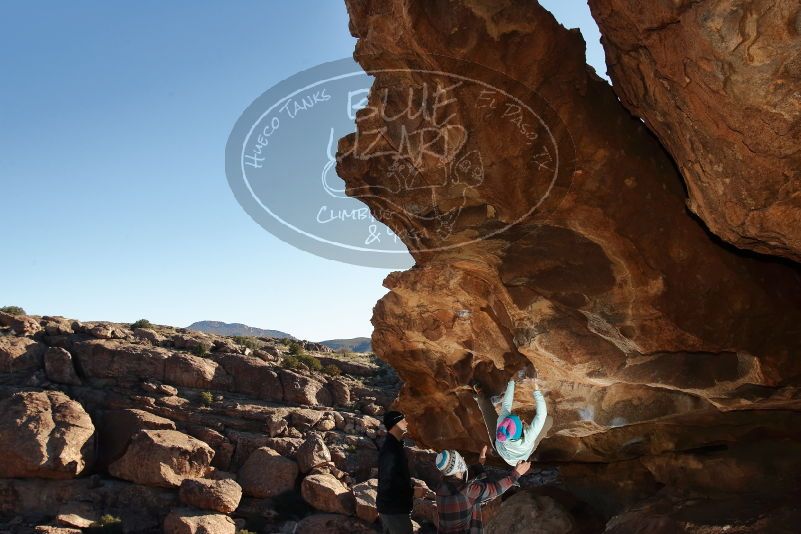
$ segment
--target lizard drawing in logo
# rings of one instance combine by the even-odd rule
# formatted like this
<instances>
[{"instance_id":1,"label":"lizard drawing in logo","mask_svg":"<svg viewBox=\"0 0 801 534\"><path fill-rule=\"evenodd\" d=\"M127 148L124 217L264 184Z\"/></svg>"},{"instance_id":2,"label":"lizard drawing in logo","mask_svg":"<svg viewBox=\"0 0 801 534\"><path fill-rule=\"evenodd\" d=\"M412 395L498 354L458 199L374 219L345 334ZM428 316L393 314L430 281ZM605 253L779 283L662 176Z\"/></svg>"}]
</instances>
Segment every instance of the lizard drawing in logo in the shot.
<instances>
[{"instance_id":1,"label":"lizard drawing in logo","mask_svg":"<svg viewBox=\"0 0 801 534\"><path fill-rule=\"evenodd\" d=\"M418 153L415 158L408 150L393 149L359 156L360 159L382 158L379 168L385 169L381 182L367 187L355 188L355 193L349 196L361 199L371 198L378 199L384 207L375 216L393 228L416 228L433 229L438 239L444 241L453 233L454 225L467 202L469 191L484 183L484 168L480 150L465 150L467 135L461 126L448 126L444 129L459 128L459 142L450 150L445 150L440 154L432 154L429 147L425 159ZM344 189L336 189L327 182L329 172L336 164L333 128L330 133L327 149L327 160L321 176L324 189L332 196L345 198ZM443 211L440 206L444 199L451 208ZM428 190L429 194L420 199L419 190ZM388 224L390 218L399 218L398 224ZM422 168L421 163L424 159L430 164ZM376 189L384 190L384 194L375 194Z\"/></svg>"}]
</instances>

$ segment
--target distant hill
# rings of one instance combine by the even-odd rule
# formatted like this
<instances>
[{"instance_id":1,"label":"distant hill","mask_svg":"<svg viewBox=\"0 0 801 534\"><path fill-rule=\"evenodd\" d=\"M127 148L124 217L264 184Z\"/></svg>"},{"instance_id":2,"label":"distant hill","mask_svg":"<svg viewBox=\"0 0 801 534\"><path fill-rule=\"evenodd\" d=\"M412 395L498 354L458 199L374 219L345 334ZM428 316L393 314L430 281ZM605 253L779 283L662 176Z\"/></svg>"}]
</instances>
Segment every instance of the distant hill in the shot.
<instances>
[{"instance_id":1,"label":"distant hill","mask_svg":"<svg viewBox=\"0 0 801 534\"><path fill-rule=\"evenodd\" d=\"M320 343L329 347L335 350L342 348L352 352L358 352L363 353L368 352L372 352L371 339L366 337L355 337L357 338L345 339L334 339L321 341Z\"/></svg>"},{"instance_id":2,"label":"distant hill","mask_svg":"<svg viewBox=\"0 0 801 534\"><path fill-rule=\"evenodd\" d=\"M228 336L241 336L270 337L296 339L295 337L282 331L257 328L238 323L226 323L218 321L198 321L188 326L187 329L212 334Z\"/></svg>"}]
</instances>

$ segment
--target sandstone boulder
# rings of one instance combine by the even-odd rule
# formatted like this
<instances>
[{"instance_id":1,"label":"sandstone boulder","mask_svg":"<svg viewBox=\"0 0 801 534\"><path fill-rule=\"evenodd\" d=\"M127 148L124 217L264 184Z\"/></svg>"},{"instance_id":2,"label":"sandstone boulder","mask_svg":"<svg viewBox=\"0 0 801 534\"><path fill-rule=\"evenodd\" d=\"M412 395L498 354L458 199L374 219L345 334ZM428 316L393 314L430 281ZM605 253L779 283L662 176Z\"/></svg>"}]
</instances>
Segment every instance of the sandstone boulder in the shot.
<instances>
[{"instance_id":1,"label":"sandstone boulder","mask_svg":"<svg viewBox=\"0 0 801 534\"><path fill-rule=\"evenodd\" d=\"M91 339L84 341L79 341L73 344L71 352L86 376L94 378L112 378L128 380L164 380L165 363L171 354L164 348L144 346L114 339Z\"/></svg>"},{"instance_id":2,"label":"sandstone boulder","mask_svg":"<svg viewBox=\"0 0 801 534\"><path fill-rule=\"evenodd\" d=\"M55 391L26 391L15 393L0 402L0 412L3 416L0 425L0 478L23 477L33 477L55 479L75 478L93 461L94 437L94 426L89 416L80 404L63 393Z\"/></svg>"},{"instance_id":3,"label":"sandstone boulder","mask_svg":"<svg viewBox=\"0 0 801 534\"><path fill-rule=\"evenodd\" d=\"M283 457L276 451L267 447L263 447L253 451L239 471L238 476L238 481L246 495L259 498L273 497L294 489L298 473L298 467L296 462Z\"/></svg>"},{"instance_id":4,"label":"sandstone boulder","mask_svg":"<svg viewBox=\"0 0 801 534\"><path fill-rule=\"evenodd\" d=\"M62 526L78 528L86 528L90 526L99 519L99 514L91 504L86 502L70 502L59 508L58 512L55 518L55 522Z\"/></svg>"},{"instance_id":5,"label":"sandstone boulder","mask_svg":"<svg viewBox=\"0 0 801 534\"><path fill-rule=\"evenodd\" d=\"M312 433L300 447L296 453L296 460L301 473L307 473L314 468L326 463L331 462L331 455L329 450L322 438L318 435Z\"/></svg>"},{"instance_id":6,"label":"sandstone boulder","mask_svg":"<svg viewBox=\"0 0 801 534\"><path fill-rule=\"evenodd\" d=\"M163 530L164 534L235 534L236 530L235 522L231 518L226 515L200 511L189 508L173 509L167 516L164 521Z\"/></svg>"},{"instance_id":7,"label":"sandstone boulder","mask_svg":"<svg viewBox=\"0 0 801 534\"><path fill-rule=\"evenodd\" d=\"M41 368L43 364L43 358L44 354L47 349L46 345L25 337L9 336L0 336L0 371L7 373L12 373L22 371L27 371Z\"/></svg>"},{"instance_id":8,"label":"sandstone boulder","mask_svg":"<svg viewBox=\"0 0 801 534\"><path fill-rule=\"evenodd\" d=\"M240 354L215 354L214 358L225 370L232 380L231 388L236 391L267 400L280 401L283 397L282 383L274 369L266 363L257 357Z\"/></svg>"},{"instance_id":9,"label":"sandstone boulder","mask_svg":"<svg viewBox=\"0 0 801 534\"><path fill-rule=\"evenodd\" d=\"M203 479L184 479L180 486L179 497L183 503L197 508L225 513L230 513L237 509L242 496L242 488L237 482L230 478L222 478L217 480Z\"/></svg>"},{"instance_id":10,"label":"sandstone boulder","mask_svg":"<svg viewBox=\"0 0 801 534\"><path fill-rule=\"evenodd\" d=\"M279 375L283 389L283 394L284 402L291 404L298 404L310 406L320 405L327 406L331 406L331 397L330 393L323 383L295 372L283 369L279 371Z\"/></svg>"},{"instance_id":11,"label":"sandstone boulder","mask_svg":"<svg viewBox=\"0 0 801 534\"><path fill-rule=\"evenodd\" d=\"M296 408L290 411L290 418L292 426L302 432L306 432L315 425L323 417L324 413L323 411L303 408Z\"/></svg>"},{"instance_id":12,"label":"sandstone boulder","mask_svg":"<svg viewBox=\"0 0 801 534\"><path fill-rule=\"evenodd\" d=\"M531 531L532 526L536 525L537 532L549 534L570 533L579 534L578 526L568 511L552 498L548 496L537 495L529 491L521 491L504 501L499 511L486 526L487 534L499 534L503 533L516 534L523 534Z\"/></svg>"},{"instance_id":13,"label":"sandstone boulder","mask_svg":"<svg viewBox=\"0 0 801 534\"><path fill-rule=\"evenodd\" d=\"M687 194L679 170L685 170L692 208L708 221L703 212L722 215L712 229L730 228L736 244L797 259L798 195L797 180L799 99L795 98L798 54L797 2L656 2L593 0L589 3L605 34L613 79L623 80L617 94L586 65L584 40L535 2L453 2L443 18L436 3L395 0L347 0L352 35L358 38L354 58L369 72L376 71L366 110L358 121L356 131L339 140L336 169L350 195L362 201L406 244L416 263L411 270L391 272L383 282L389 291L373 308L372 348L404 379L398 406L409 418L411 436L425 446L479 452L486 430L468 386L475 379L497 394L518 369L533 363L546 396L557 401L558 419L539 453L550 451L561 460L614 461L627 457L626 425L650 436L665 431L665 443L708 445L738 417L733 411L797 406L801 372L800 352L801 294L797 265L749 254L722 244L687 209ZM421 115L414 123L406 120L409 101L429 88L448 86L451 72L461 77L448 94L447 127ZM435 155L400 141L433 130L444 136L455 128L464 134ZM526 137L498 108L519 110L537 130ZM518 388L515 410L528 418L534 412L530 385ZM620 102L641 113L672 151L679 169L661 144ZM498 89L489 98L465 80L478 80ZM702 431L684 422L703 413L708 417ZM368 154L359 149L374 141Z\"/></svg>"},{"instance_id":14,"label":"sandstone boulder","mask_svg":"<svg viewBox=\"0 0 801 534\"><path fill-rule=\"evenodd\" d=\"M298 522L294 530L295 534L371 534L375 532L373 528L367 524L356 518L337 514L314 514L306 517Z\"/></svg>"},{"instance_id":15,"label":"sandstone boulder","mask_svg":"<svg viewBox=\"0 0 801 534\"><path fill-rule=\"evenodd\" d=\"M205 358L183 353L174 353L169 356L165 364L164 380L174 385L199 389L216 388L226 388L230 386L231 381L225 372L215 361Z\"/></svg>"},{"instance_id":16,"label":"sandstone boulder","mask_svg":"<svg viewBox=\"0 0 801 534\"><path fill-rule=\"evenodd\" d=\"M351 399L351 394L349 386L344 380L338 379L333 379L328 384L332 397L332 401L335 406L349 406Z\"/></svg>"},{"instance_id":17,"label":"sandstone boulder","mask_svg":"<svg viewBox=\"0 0 801 534\"><path fill-rule=\"evenodd\" d=\"M68 335L74 333L74 327L80 326L80 322L58 316L43 316L40 323L48 336L57 336Z\"/></svg>"},{"instance_id":18,"label":"sandstone boulder","mask_svg":"<svg viewBox=\"0 0 801 534\"><path fill-rule=\"evenodd\" d=\"M82 382L77 374L72 356L68 351L62 348L54 347L49 347L44 355L44 365L46 374L49 380L58 383L72 385L81 385Z\"/></svg>"},{"instance_id":19,"label":"sandstone boulder","mask_svg":"<svg viewBox=\"0 0 801 534\"><path fill-rule=\"evenodd\" d=\"M34 336L43 330L37 319L26 315L15 315L0 311L0 326L4 326L9 328L15 333L20 336Z\"/></svg>"},{"instance_id":20,"label":"sandstone boulder","mask_svg":"<svg viewBox=\"0 0 801 534\"><path fill-rule=\"evenodd\" d=\"M304 500L315 509L325 512L353 515L355 511L354 495L341 481L331 474L311 474L303 479L301 486L301 493Z\"/></svg>"},{"instance_id":21,"label":"sandstone boulder","mask_svg":"<svg viewBox=\"0 0 801 534\"><path fill-rule=\"evenodd\" d=\"M213 341L211 337L202 333L196 332L191 334L185 333L178 333L173 335L171 339L173 346L177 349L183 349L193 351L200 353L205 353L211 350L213 346Z\"/></svg>"},{"instance_id":22,"label":"sandstone boulder","mask_svg":"<svg viewBox=\"0 0 801 534\"><path fill-rule=\"evenodd\" d=\"M287 458L295 458L298 450L305 441L303 438L297 437L277 437L275 438L267 438L265 444L276 451L283 456Z\"/></svg>"},{"instance_id":23,"label":"sandstone boulder","mask_svg":"<svg viewBox=\"0 0 801 534\"><path fill-rule=\"evenodd\" d=\"M788 67L798 61L799 10L795 0L772 2L753 0L733 6L723 2L669 3L642 10L636 0L592 0L589 4L600 29L614 88L624 106L643 119L673 156L687 184L688 205L717 235L737 246L801 261L801 207L797 187L787 181L801 165L797 142L801 135L801 107L796 91L801 81L798 67ZM749 47L738 46L747 40Z\"/></svg>"},{"instance_id":24,"label":"sandstone boulder","mask_svg":"<svg viewBox=\"0 0 801 534\"><path fill-rule=\"evenodd\" d=\"M286 431L288 426L287 419L288 413L284 411L276 412L269 415L266 420L266 429L270 437L276 437L282 434Z\"/></svg>"},{"instance_id":25,"label":"sandstone boulder","mask_svg":"<svg viewBox=\"0 0 801 534\"><path fill-rule=\"evenodd\" d=\"M164 487L178 487L185 478L201 478L208 472L214 452L207 444L181 432L173 430L143 430L134 435L124 455L109 466L109 473L116 477L140 484Z\"/></svg>"},{"instance_id":26,"label":"sandstone boulder","mask_svg":"<svg viewBox=\"0 0 801 534\"><path fill-rule=\"evenodd\" d=\"M137 338L145 340L149 342L154 345L161 345L161 343L165 341L166 338L154 330L149 328L134 328L133 331L133 335Z\"/></svg>"},{"instance_id":27,"label":"sandstone boulder","mask_svg":"<svg viewBox=\"0 0 801 534\"><path fill-rule=\"evenodd\" d=\"M100 445L100 455L98 459L99 466L104 467L122 457L126 451L133 437L142 430L175 430L175 425L173 421L139 409L120 409L118 410L109 410L104 413L98 426Z\"/></svg>"},{"instance_id":28,"label":"sandstone boulder","mask_svg":"<svg viewBox=\"0 0 801 534\"><path fill-rule=\"evenodd\" d=\"M377 479L370 479L366 481L355 485L352 487L355 503L355 512L358 517L370 524L374 523L378 517L378 513L376 505L377 491L378 483Z\"/></svg>"},{"instance_id":29,"label":"sandstone boulder","mask_svg":"<svg viewBox=\"0 0 801 534\"><path fill-rule=\"evenodd\" d=\"M78 528L64 527L60 526L48 525L38 525L33 528L33 532L37 533L46 534L81 534L82 530Z\"/></svg>"}]
</instances>

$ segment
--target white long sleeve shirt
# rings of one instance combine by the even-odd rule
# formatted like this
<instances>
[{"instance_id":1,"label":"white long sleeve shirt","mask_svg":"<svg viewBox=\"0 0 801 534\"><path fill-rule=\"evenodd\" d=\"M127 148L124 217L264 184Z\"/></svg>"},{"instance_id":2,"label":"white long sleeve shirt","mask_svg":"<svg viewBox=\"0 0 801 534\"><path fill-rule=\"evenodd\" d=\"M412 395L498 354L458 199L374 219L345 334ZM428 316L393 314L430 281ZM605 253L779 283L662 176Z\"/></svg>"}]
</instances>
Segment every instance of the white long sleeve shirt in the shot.
<instances>
[{"instance_id":1,"label":"white long sleeve shirt","mask_svg":"<svg viewBox=\"0 0 801 534\"><path fill-rule=\"evenodd\" d=\"M522 437L517 440L495 441L496 450L509 465L514 466L520 461L527 461L534 449L536 439L544 425L547 414L547 409L543 394L536 388L532 393L536 404L536 414L530 425L523 423L524 429ZM514 396L515 382L511 379L507 385L498 419L496 423L496 428L504 418L511 415Z\"/></svg>"}]
</instances>

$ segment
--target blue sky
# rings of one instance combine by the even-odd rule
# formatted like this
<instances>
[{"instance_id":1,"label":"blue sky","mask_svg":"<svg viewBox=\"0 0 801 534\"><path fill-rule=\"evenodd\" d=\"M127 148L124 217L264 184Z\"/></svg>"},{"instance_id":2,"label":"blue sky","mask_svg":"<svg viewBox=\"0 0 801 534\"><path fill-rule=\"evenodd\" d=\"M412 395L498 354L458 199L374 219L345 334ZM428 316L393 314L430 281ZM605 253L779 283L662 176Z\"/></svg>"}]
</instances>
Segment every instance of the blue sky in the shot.
<instances>
[{"instance_id":1,"label":"blue sky","mask_svg":"<svg viewBox=\"0 0 801 534\"><path fill-rule=\"evenodd\" d=\"M390 270L354 266L314 256L282 242L253 222L234 199L224 175L224 146L234 123L245 108L266 89L302 69L351 55L356 40L350 36L344 1L135 2L19 2L5 2L0 27L0 207L3 223L3 259L0 263L0 305L20 305L30 313L62 315L83 320L132 321L143 317L157 323L184 326L199 319L218 320L280 330L311 340L370 335L372 307L387 290L380 284ZM586 5L579 0L542 1L566 27L581 27L590 48L588 59L602 75L605 70L598 34Z\"/></svg>"}]
</instances>

